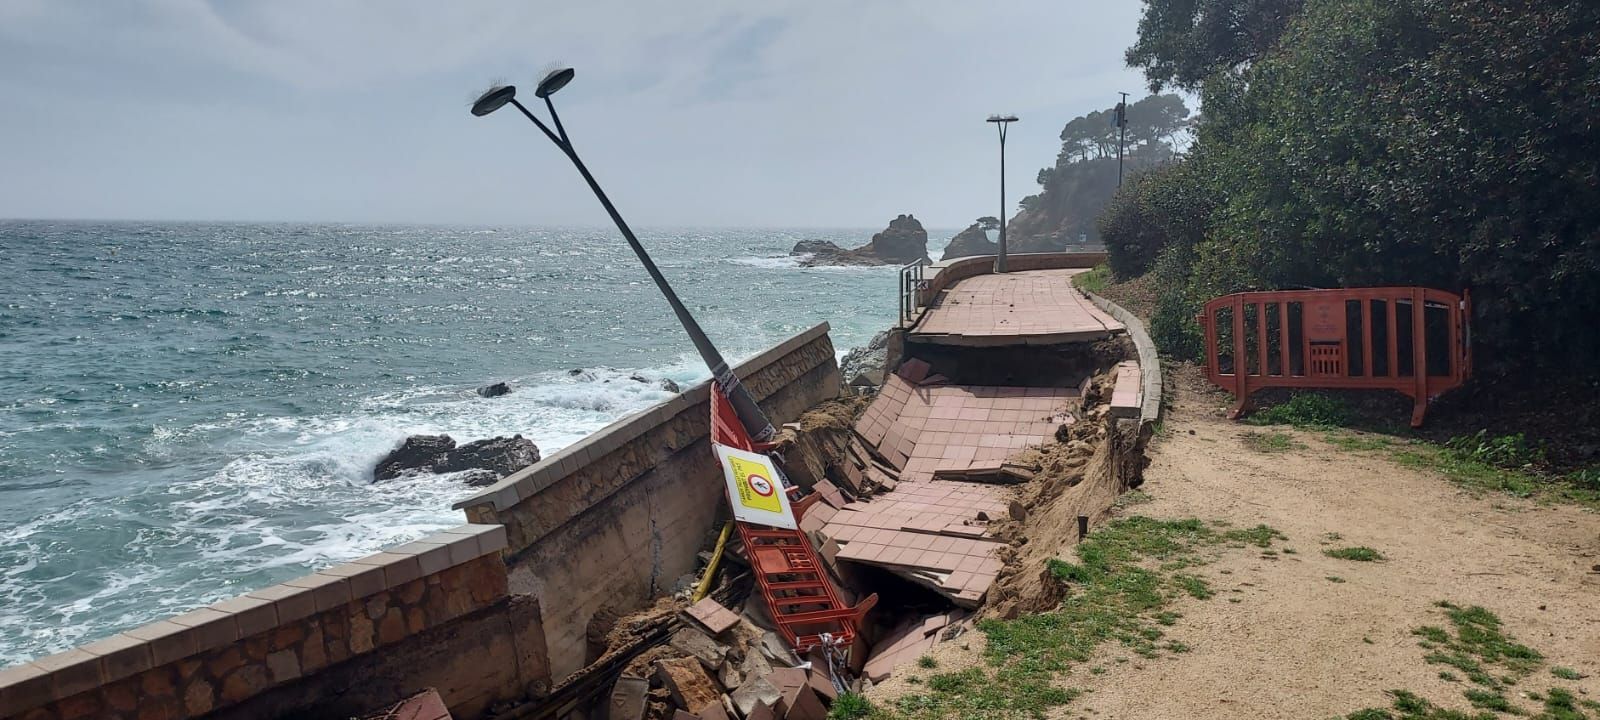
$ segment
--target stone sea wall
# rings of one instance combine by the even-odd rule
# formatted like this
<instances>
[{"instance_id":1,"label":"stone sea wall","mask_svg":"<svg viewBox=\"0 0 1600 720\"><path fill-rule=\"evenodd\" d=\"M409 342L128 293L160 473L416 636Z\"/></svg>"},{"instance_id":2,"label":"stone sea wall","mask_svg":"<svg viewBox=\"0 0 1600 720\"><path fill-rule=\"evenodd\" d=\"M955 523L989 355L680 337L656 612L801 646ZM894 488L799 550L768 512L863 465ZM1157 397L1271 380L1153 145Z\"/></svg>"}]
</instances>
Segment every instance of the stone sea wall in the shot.
<instances>
[{"instance_id":1,"label":"stone sea wall","mask_svg":"<svg viewBox=\"0 0 1600 720\"><path fill-rule=\"evenodd\" d=\"M664 404L618 422L459 503L472 522L505 525L509 539L507 553L512 591L537 597L543 614L553 676L561 678L595 658L585 636L592 624L642 607L671 588L677 577L697 569L697 552L706 545L724 508L722 478L709 444L709 383L701 383ZM839 371L827 324L819 325L734 368L774 423L794 420L807 408L839 393Z\"/></svg>"},{"instance_id":2,"label":"stone sea wall","mask_svg":"<svg viewBox=\"0 0 1600 720\"><path fill-rule=\"evenodd\" d=\"M506 568L498 553L505 547L505 531L498 526L466 525L351 562L246 594L0 672L0 717L30 720L73 720L79 718L174 718L347 717L392 700L417 687L436 686L451 706L470 718L493 701L522 697L528 687L549 684L537 607L508 597Z\"/></svg>"},{"instance_id":3,"label":"stone sea wall","mask_svg":"<svg viewBox=\"0 0 1600 720\"><path fill-rule=\"evenodd\" d=\"M490 709L545 696L556 683L589 660L584 634L596 617L644 606L697 566L697 556L723 510L722 482L709 445L709 383L703 383L653 408L626 418L459 503L472 523L44 658L0 670L0 720L330 718L340 720L381 708L428 687L436 689L456 719L485 717ZM838 395L839 373L827 325L823 323L734 368L775 423L793 419L813 404Z\"/></svg>"}]
</instances>

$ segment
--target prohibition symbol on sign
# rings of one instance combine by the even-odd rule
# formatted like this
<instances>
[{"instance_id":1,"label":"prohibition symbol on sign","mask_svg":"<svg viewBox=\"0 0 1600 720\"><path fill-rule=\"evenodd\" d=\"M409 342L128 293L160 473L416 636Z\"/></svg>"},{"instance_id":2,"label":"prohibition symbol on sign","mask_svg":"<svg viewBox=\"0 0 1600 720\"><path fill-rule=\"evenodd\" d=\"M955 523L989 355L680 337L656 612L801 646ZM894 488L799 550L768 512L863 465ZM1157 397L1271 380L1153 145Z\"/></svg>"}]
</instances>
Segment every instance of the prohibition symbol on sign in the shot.
<instances>
[{"instance_id":1,"label":"prohibition symbol on sign","mask_svg":"<svg viewBox=\"0 0 1600 720\"><path fill-rule=\"evenodd\" d=\"M795 529L797 525L780 484L778 471L769 458L761 454L717 444L715 448L724 471L724 479L735 520L786 529Z\"/></svg>"}]
</instances>

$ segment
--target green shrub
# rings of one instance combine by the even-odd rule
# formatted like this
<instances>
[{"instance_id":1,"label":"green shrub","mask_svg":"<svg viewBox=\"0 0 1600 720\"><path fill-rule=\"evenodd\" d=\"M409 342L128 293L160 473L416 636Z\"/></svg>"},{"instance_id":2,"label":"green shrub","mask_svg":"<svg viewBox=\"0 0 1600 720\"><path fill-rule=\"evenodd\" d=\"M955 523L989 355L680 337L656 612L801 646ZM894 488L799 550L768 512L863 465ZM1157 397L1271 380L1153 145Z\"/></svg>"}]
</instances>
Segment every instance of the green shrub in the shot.
<instances>
[{"instance_id":1,"label":"green shrub","mask_svg":"<svg viewBox=\"0 0 1600 720\"><path fill-rule=\"evenodd\" d=\"M1316 393L1296 393L1286 402L1254 412L1246 420L1252 424L1265 425L1285 424L1300 427L1335 427L1347 424L1350 418L1349 409L1343 401L1335 397Z\"/></svg>"},{"instance_id":2,"label":"green shrub","mask_svg":"<svg viewBox=\"0 0 1600 720\"><path fill-rule=\"evenodd\" d=\"M1453 437L1445 443L1445 447L1460 458L1503 468L1525 468L1544 463L1545 457L1543 449L1529 442L1523 433L1490 437L1484 429L1472 435Z\"/></svg>"}]
</instances>

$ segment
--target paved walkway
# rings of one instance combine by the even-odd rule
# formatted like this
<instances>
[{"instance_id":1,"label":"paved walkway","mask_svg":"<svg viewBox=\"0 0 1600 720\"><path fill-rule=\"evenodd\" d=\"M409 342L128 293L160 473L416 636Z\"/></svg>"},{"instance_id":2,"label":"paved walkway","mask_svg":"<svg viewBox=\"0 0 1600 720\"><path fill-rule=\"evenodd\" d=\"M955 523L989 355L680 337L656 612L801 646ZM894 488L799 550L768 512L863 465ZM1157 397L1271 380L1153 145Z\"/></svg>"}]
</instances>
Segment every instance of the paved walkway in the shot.
<instances>
[{"instance_id":1,"label":"paved walkway","mask_svg":"<svg viewBox=\"0 0 1600 720\"><path fill-rule=\"evenodd\" d=\"M940 294L911 331L914 340L939 344L981 346L1057 344L1101 339L1123 331L1122 324L1097 308L1071 285L1071 276L1086 271L1079 269L1051 269L975 276L961 280Z\"/></svg>"}]
</instances>

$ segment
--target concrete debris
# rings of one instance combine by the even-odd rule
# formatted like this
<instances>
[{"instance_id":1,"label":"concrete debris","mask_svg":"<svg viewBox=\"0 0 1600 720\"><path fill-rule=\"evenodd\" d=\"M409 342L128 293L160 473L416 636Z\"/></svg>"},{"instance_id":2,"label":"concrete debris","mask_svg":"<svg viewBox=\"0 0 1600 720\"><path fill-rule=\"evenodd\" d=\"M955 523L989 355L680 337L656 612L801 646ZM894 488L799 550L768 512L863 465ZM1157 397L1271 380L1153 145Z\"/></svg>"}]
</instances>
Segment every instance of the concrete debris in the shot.
<instances>
[{"instance_id":1,"label":"concrete debris","mask_svg":"<svg viewBox=\"0 0 1600 720\"><path fill-rule=\"evenodd\" d=\"M720 644L695 627L685 627L676 631L669 640L669 646L699 661L707 671L716 671L722 666L729 649L726 645Z\"/></svg>"},{"instance_id":2,"label":"concrete debris","mask_svg":"<svg viewBox=\"0 0 1600 720\"><path fill-rule=\"evenodd\" d=\"M965 613L958 610L904 622L885 638L876 644L864 667L863 676L875 683L881 682L889 677L895 667L912 662L928 652L939 640L940 632L965 617Z\"/></svg>"},{"instance_id":3,"label":"concrete debris","mask_svg":"<svg viewBox=\"0 0 1600 720\"><path fill-rule=\"evenodd\" d=\"M606 719L611 720L640 720L644 716L649 688L649 682L645 678L623 675L614 684L608 705Z\"/></svg>"},{"instance_id":4,"label":"concrete debris","mask_svg":"<svg viewBox=\"0 0 1600 720\"><path fill-rule=\"evenodd\" d=\"M782 694L774 684L765 677L759 677L748 678L745 683L731 693L731 697L735 706L741 714L750 717L757 704L764 704L768 706L775 706L782 699Z\"/></svg>"},{"instance_id":5,"label":"concrete debris","mask_svg":"<svg viewBox=\"0 0 1600 720\"><path fill-rule=\"evenodd\" d=\"M760 702L755 705L750 712L746 714L746 720L777 720L777 714L771 705L763 702Z\"/></svg>"},{"instance_id":6,"label":"concrete debris","mask_svg":"<svg viewBox=\"0 0 1600 720\"><path fill-rule=\"evenodd\" d=\"M785 720L826 720L827 710L821 700L808 684L796 687L785 689L777 709L781 711Z\"/></svg>"},{"instance_id":7,"label":"concrete debris","mask_svg":"<svg viewBox=\"0 0 1600 720\"><path fill-rule=\"evenodd\" d=\"M720 700L721 692L714 681L702 667L699 661L693 658L678 658L670 660L659 660L656 665L657 676L678 706L697 714L711 705L717 705L720 709Z\"/></svg>"}]
</instances>

